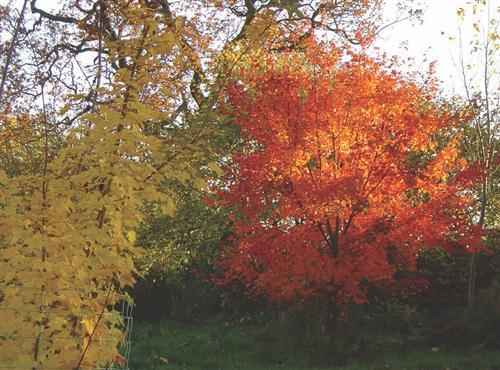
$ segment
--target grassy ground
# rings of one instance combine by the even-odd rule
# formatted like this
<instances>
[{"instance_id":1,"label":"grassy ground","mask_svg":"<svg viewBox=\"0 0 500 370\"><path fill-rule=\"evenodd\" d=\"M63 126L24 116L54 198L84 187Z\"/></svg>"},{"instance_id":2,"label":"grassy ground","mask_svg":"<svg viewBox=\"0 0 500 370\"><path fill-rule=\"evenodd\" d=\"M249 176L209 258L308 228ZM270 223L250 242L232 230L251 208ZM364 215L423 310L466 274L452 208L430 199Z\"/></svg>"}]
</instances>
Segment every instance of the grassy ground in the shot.
<instances>
[{"instance_id":1,"label":"grassy ground","mask_svg":"<svg viewBox=\"0 0 500 370\"><path fill-rule=\"evenodd\" d=\"M358 357L354 356L343 359L342 364L332 365L332 358L323 358L321 353L328 352L328 347L320 348L316 343L315 347L299 346L296 339L279 332L273 323L231 322L216 319L196 324L185 324L177 322L163 322L156 324L135 323L130 366L132 370L193 369L202 370L219 369L223 370L306 369L339 369L354 370L377 369L454 370L458 369L469 370L500 370L500 349L479 349L454 350L435 347L429 348L424 345L411 345L399 335L370 333L366 339L370 349Z\"/></svg>"}]
</instances>

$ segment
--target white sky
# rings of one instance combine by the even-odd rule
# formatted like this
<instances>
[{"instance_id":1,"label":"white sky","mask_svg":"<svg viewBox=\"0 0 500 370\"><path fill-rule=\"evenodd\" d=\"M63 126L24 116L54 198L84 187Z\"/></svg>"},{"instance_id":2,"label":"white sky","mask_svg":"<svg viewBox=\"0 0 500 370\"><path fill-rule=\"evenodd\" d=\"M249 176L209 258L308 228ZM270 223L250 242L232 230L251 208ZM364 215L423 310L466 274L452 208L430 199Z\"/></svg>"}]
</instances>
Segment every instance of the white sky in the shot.
<instances>
[{"instance_id":1,"label":"white sky","mask_svg":"<svg viewBox=\"0 0 500 370\"><path fill-rule=\"evenodd\" d=\"M471 0L421 0L424 9L423 24L414 24L407 22L399 23L381 32L375 45L388 55L398 55L402 57L411 57L415 58L416 65L421 65L421 70L425 71L429 63L434 60L437 62L436 71L438 78L443 81L442 87L449 93L463 94L463 85L458 66L459 57L458 28L460 24L465 49L474 34L473 23L479 20L480 29L486 25L486 12L472 16ZM466 15L463 21L459 21L457 10L461 7L465 9ZM500 6L500 0L488 0L490 4L490 9L493 10ZM390 15L391 7L395 9L396 0L387 0L388 6L386 10ZM400 46L404 42L408 43L406 51ZM454 41L449 39L450 35L456 37ZM468 57L469 53L466 49L463 54Z\"/></svg>"}]
</instances>

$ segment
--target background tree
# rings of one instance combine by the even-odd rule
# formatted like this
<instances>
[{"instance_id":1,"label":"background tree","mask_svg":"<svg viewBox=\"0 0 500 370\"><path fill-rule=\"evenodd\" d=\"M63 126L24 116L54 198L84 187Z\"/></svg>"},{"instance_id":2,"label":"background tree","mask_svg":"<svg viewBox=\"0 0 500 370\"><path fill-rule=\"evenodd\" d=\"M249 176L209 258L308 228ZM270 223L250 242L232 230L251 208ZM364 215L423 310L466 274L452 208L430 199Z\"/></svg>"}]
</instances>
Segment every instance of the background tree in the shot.
<instances>
[{"instance_id":1,"label":"background tree","mask_svg":"<svg viewBox=\"0 0 500 370\"><path fill-rule=\"evenodd\" d=\"M471 119L464 128L464 137L463 144L464 152L468 160L479 167L484 173L480 186L476 190L477 201L480 207L477 217L478 224L498 233L500 205L499 200L499 156L498 152L500 127L500 75L498 70L500 51L499 19L500 9L489 1L474 1L469 10L459 9L458 14L463 20L466 16L468 21L467 27L474 27L475 34L471 40L463 40L461 30L459 26L458 51L458 66L463 84L463 92L466 102L471 114ZM478 258L478 254L471 255L467 297L469 306L473 303L476 292L476 281Z\"/></svg>"},{"instance_id":2,"label":"background tree","mask_svg":"<svg viewBox=\"0 0 500 370\"><path fill-rule=\"evenodd\" d=\"M209 310L203 299L210 287L203 282L213 270L220 252L219 242L228 232L227 210L221 207L216 207L205 203L205 192L191 186L178 183L172 186L178 188L176 201L177 211L174 216L163 215L155 209L151 209L145 223L138 230L137 245L145 249L145 254L138 258L135 264L144 277L134 287L134 297L136 304L134 311L135 318L140 320L155 321L171 317L174 313L186 317L196 310L200 311Z\"/></svg>"}]
</instances>

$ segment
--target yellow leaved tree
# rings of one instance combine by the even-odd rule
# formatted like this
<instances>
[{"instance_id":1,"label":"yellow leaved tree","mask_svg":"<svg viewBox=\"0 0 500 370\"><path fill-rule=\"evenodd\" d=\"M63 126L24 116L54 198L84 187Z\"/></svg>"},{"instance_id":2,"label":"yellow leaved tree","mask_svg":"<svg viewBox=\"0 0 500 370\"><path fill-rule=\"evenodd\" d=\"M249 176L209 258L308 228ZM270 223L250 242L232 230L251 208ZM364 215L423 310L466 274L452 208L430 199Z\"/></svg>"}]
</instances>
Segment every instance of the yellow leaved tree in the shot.
<instances>
[{"instance_id":1,"label":"yellow leaved tree","mask_svg":"<svg viewBox=\"0 0 500 370\"><path fill-rule=\"evenodd\" d=\"M53 157L49 156L49 139L46 131L43 164L40 171L13 176L0 171L0 249L2 264L0 295L2 330L0 344L1 364L18 368L81 368L110 366L116 361L119 345L124 340L123 321L114 307L121 301L129 299L122 290L134 282L135 269L131 258L141 252L134 247L135 235L134 230L143 219L141 208L147 202L158 204L168 213L174 210L168 191L157 191L164 178L177 177L182 180L191 175L188 155L196 149L165 144L163 139L146 133L149 122L163 120L163 113L145 105L141 96L151 80L151 73L164 55L177 45L178 40L173 29L159 27L155 12L137 8L122 15L127 22L127 36L115 41L102 38L101 43L109 55L108 62L121 58L129 61L126 67L119 69L112 83L98 89L103 100L82 117L82 123L67 134L65 146ZM46 126L47 117L41 114L41 127Z\"/></svg>"}]
</instances>

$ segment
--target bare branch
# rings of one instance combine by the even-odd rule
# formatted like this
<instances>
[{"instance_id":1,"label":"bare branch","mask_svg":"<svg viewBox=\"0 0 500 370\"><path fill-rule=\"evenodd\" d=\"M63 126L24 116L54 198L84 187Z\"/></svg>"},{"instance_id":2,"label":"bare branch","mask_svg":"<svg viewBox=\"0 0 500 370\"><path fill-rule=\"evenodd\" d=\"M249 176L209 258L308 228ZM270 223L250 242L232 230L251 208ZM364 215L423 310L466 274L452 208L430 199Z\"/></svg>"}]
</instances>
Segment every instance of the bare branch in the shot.
<instances>
[{"instance_id":1,"label":"bare branch","mask_svg":"<svg viewBox=\"0 0 500 370\"><path fill-rule=\"evenodd\" d=\"M0 103L2 100L8 70L12 57L12 56L17 39L18 34L22 23L27 3L28 0L25 0L23 4L14 33L10 44L5 63L2 73L2 76L0 84Z\"/></svg>"}]
</instances>

